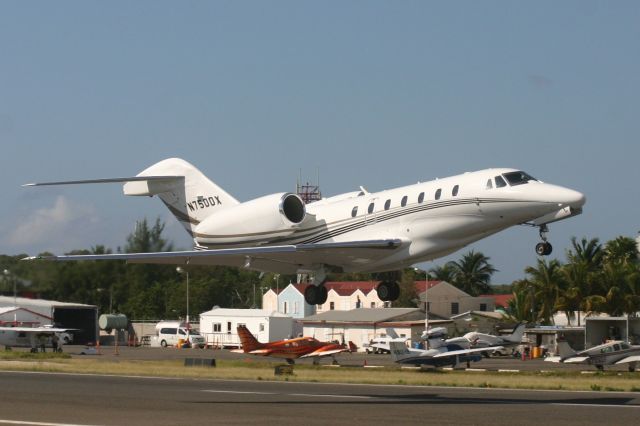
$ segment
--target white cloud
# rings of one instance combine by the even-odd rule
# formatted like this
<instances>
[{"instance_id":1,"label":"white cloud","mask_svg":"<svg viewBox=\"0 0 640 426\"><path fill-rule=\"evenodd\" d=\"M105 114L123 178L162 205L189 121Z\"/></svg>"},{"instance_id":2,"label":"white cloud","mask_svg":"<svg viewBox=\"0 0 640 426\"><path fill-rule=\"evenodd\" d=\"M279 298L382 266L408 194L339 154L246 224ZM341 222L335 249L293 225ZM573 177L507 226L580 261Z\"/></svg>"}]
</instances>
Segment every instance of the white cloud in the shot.
<instances>
[{"instance_id":1,"label":"white cloud","mask_svg":"<svg viewBox=\"0 0 640 426\"><path fill-rule=\"evenodd\" d=\"M76 241L69 241L69 236L83 234L78 230L88 224L95 223L97 219L95 209L90 206L73 203L63 196L58 196L55 200L53 206L35 210L31 215L21 219L20 224L10 232L7 239L10 244L20 247L24 247L32 245L38 245L49 250L54 247L70 246Z\"/></svg>"}]
</instances>

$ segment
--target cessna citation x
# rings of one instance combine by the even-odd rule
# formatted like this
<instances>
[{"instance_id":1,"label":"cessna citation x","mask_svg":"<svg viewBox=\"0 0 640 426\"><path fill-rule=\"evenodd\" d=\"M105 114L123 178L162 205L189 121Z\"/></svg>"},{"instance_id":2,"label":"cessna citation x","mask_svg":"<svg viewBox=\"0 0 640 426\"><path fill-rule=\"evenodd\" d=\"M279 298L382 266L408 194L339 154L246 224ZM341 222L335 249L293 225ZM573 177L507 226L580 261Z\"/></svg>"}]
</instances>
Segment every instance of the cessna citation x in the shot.
<instances>
[{"instance_id":1,"label":"cessna citation x","mask_svg":"<svg viewBox=\"0 0 640 426\"><path fill-rule=\"evenodd\" d=\"M390 272L450 254L469 244L515 225L526 224L540 228L541 242L535 247L538 255L549 255L552 248L546 238L547 224L580 214L586 197L580 192L536 180L525 172L513 169L488 169L374 193L363 189L320 200L306 205L298 195L291 193L276 193L241 203L210 180L194 166L182 159L172 158L157 162L134 177L25 184L29 186L122 182L125 196L158 196L194 239L194 250L170 252L35 257L60 261L119 259L134 263L190 265L225 265L284 274L308 274L313 278L304 293L308 304L323 304L328 296L324 284L328 272L380 272L382 281L376 289L382 301L392 301L399 297L398 274Z\"/></svg>"}]
</instances>

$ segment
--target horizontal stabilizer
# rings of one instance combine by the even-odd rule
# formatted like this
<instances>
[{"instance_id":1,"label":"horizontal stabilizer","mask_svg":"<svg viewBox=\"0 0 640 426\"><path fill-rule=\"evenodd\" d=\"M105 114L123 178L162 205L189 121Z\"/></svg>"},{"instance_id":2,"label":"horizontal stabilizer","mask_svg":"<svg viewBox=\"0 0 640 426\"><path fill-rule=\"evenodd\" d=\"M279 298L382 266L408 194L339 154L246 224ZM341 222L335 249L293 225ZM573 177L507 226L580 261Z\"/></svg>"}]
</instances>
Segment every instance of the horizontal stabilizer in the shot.
<instances>
[{"instance_id":1,"label":"horizontal stabilizer","mask_svg":"<svg viewBox=\"0 0 640 426\"><path fill-rule=\"evenodd\" d=\"M108 178L100 179L79 180L69 181L61 181L49 182L31 183L23 184L22 187L45 186L65 185L82 184L113 183L144 181L175 181L184 179L184 176L137 176L133 177Z\"/></svg>"},{"instance_id":2,"label":"horizontal stabilizer","mask_svg":"<svg viewBox=\"0 0 640 426\"><path fill-rule=\"evenodd\" d=\"M549 356L545 358L544 361L549 362L559 363L562 362L562 358L559 356Z\"/></svg>"}]
</instances>

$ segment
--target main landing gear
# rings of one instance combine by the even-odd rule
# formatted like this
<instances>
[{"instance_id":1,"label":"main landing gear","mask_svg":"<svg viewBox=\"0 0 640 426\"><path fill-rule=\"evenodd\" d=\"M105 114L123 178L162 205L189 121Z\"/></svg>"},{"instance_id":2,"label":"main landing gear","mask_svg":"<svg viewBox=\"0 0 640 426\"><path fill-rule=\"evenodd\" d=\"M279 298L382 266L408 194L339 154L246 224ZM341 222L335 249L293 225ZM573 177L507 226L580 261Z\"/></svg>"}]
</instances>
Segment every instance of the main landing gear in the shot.
<instances>
[{"instance_id":1,"label":"main landing gear","mask_svg":"<svg viewBox=\"0 0 640 426\"><path fill-rule=\"evenodd\" d=\"M400 292L400 288L397 282L393 281L382 281L377 287L377 293L380 300L385 302L388 301L395 301L399 296Z\"/></svg>"},{"instance_id":2,"label":"main landing gear","mask_svg":"<svg viewBox=\"0 0 640 426\"><path fill-rule=\"evenodd\" d=\"M536 253L540 256L546 256L552 254L552 245L547 241L547 237L546 235L549 231L547 225L542 224L540 227L539 235L543 242L537 243L535 249Z\"/></svg>"},{"instance_id":3,"label":"main landing gear","mask_svg":"<svg viewBox=\"0 0 640 426\"><path fill-rule=\"evenodd\" d=\"M307 304L314 305L321 305L326 302L328 293L326 288L322 282L321 284L317 285L311 284L306 287L304 294L305 300Z\"/></svg>"}]
</instances>

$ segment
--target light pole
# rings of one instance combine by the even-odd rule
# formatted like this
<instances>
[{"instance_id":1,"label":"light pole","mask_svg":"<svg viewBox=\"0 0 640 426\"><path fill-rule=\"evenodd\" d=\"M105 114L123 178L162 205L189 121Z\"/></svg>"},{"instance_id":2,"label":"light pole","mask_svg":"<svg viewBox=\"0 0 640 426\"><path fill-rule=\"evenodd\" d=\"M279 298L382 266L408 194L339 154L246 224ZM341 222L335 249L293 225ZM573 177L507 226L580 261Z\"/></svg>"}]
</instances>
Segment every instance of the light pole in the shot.
<instances>
[{"instance_id":1,"label":"light pole","mask_svg":"<svg viewBox=\"0 0 640 426\"><path fill-rule=\"evenodd\" d=\"M189 275L188 271L178 266L176 270L179 274L183 274L183 272L186 276L186 321L188 325L189 323Z\"/></svg>"},{"instance_id":2,"label":"light pole","mask_svg":"<svg viewBox=\"0 0 640 426\"><path fill-rule=\"evenodd\" d=\"M423 271L418 268L413 268L417 275L418 274L422 272L424 272L425 276L425 329L425 333L427 333L428 333L428 316L429 307L428 300L428 271ZM429 338L425 339L425 349L428 344L428 339ZM425 338L426 337L428 337L428 334L426 334Z\"/></svg>"},{"instance_id":3,"label":"light pole","mask_svg":"<svg viewBox=\"0 0 640 426\"><path fill-rule=\"evenodd\" d=\"M13 282L14 304L14 306L17 306L17 288L16 284L17 282L14 277ZM8 269L4 269L3 272L3 273L5 277L5 281L9 281L10 275L11 277L11 273Z\"/></svg>"}]
</instances>

